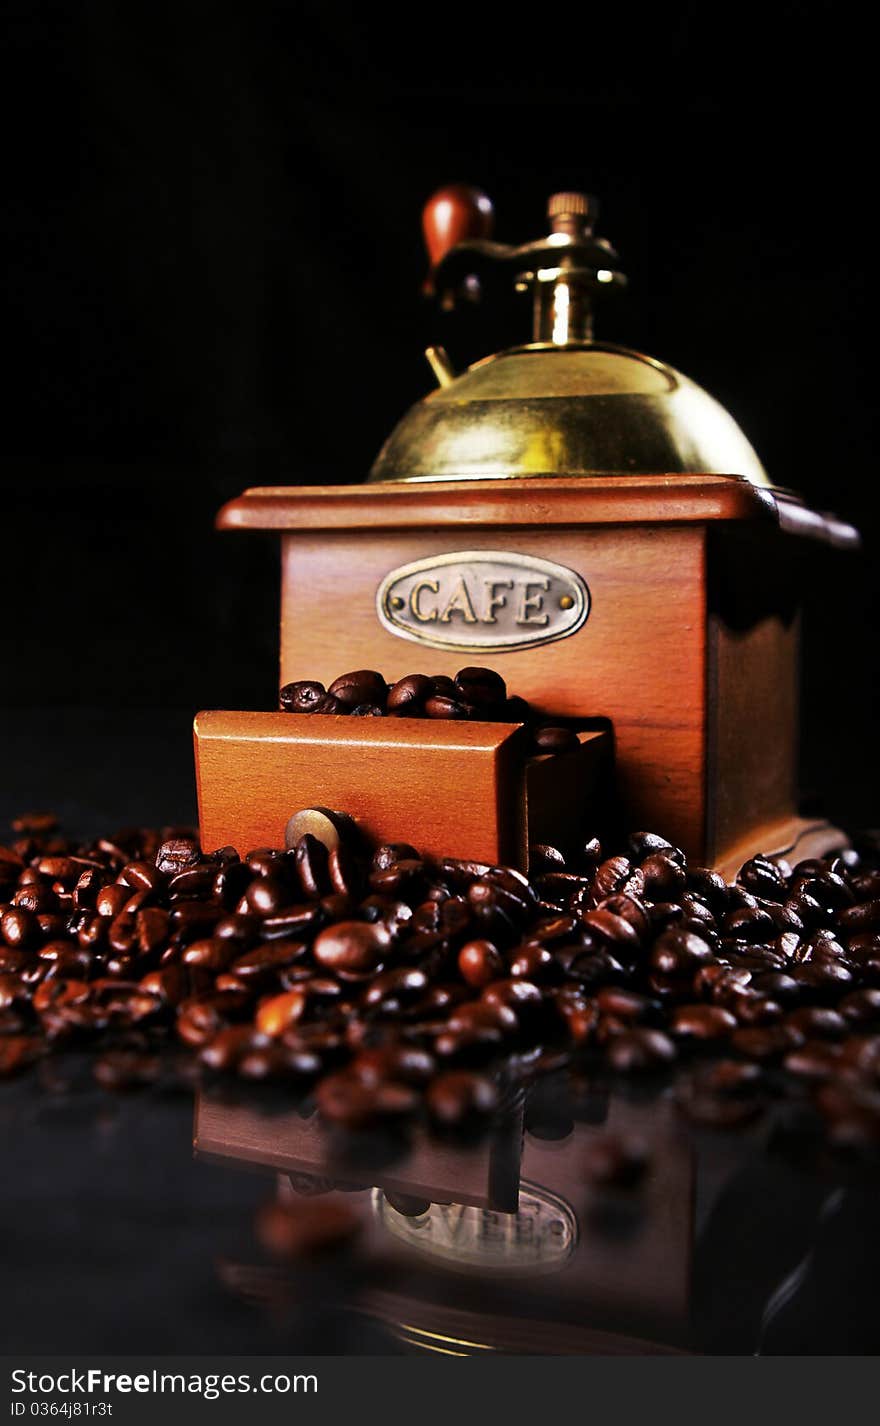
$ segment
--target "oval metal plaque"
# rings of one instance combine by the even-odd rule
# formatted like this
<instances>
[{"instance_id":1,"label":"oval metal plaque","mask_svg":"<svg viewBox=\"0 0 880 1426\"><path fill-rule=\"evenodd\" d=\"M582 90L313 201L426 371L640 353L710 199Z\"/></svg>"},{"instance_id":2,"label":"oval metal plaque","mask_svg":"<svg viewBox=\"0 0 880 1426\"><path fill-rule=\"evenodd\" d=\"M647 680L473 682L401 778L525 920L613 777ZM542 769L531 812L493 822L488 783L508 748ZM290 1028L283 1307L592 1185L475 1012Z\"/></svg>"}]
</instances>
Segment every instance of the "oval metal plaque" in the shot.
<instances>
[{"instance_id":1,"label":"oval metal plaque","mask_svg":"<svg viewBox=\"0 0 880 1426\"><path fill-rule=\"evenodd\" d=\"M423 1214L406 1218L389 1203L381 1189L372 1189L373 1210L389 1232L419 1252L459 1271L511 1271L516 1273L541 1274L558 1270L571 1255L578 1241L578 1223L572 1208L563 1198L536 1184L520 1183L518 1212L510 1214L456 1204L430 1204Z\"/></svg>"},{"instance_id":2,"label":"oval metal plaque","mask_svg":"<svg viewBox=\"0 0 880 1426\"><path fill-rule=\"evenodd\" d=\"M377 591L376 604L379 621L392 634L437 648L492 651L511 650L545 644L571 635L583 625L590 611L590 591L581 576L567 567L533 556L496 550L470 550L439 555L398 567L385 576Z\"/></svg>"}]
</instances>

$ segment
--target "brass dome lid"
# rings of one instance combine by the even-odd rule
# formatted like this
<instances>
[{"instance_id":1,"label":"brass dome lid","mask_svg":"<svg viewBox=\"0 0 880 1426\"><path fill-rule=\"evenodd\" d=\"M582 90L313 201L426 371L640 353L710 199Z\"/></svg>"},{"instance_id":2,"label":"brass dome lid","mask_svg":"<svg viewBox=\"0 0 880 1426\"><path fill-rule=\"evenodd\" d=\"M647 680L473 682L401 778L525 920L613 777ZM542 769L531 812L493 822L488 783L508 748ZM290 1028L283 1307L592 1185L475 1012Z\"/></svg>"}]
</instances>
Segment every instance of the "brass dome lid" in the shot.
<instances>
[{"instance_id":1,"label":"brass dome lid","mask_svg":"<svg viewBox=\"0 0 880 1426\"><path fill-rule=\"evenodd\" d=\"M671 367L635 351L604 343L557 346L538 343L485 358L414 405L395 428L373 464L369 480L382 482L692 472L739 475L762 487L770 483L757 455L732 416L701 387Z\"/></svg>"},{"instance_id":2,"label":"brass dome lid","mask_svg":"<svg viewBox=\"0 0 880 1426\"><path fill-rule=\"evenodd\" d=\"M548 203L549 235L516 247L489 241L492 205L481 191L454 185L435 194L425 209L424 226L432 267L426 287L447 308L480 295L480 273L499 266L512 270L516 288L532 295L533 342L483 359L455 378L443 349L430 348L427 355L441 385L405 414L377 456L368 480L380 482L697 473L737 475L763 487L771 484L755 452L733 418L712 396L676 370L641 353L593 339L593 299L626 283L612 245L594 233L597 202L583 193L555 193Z\"/></svg>"}]
</instances>

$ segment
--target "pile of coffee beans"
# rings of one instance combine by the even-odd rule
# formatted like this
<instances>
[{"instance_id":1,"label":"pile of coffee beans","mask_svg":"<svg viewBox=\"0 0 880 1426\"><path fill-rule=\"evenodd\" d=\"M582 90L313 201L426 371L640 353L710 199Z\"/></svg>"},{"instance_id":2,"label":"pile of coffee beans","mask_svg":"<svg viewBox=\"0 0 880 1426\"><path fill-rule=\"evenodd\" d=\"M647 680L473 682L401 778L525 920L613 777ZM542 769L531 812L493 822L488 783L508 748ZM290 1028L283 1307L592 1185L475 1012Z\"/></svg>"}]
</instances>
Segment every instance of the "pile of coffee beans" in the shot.
<instances>
[{"instance_id":1,"label":"pile of coffee beans","mask_svg":"<svg viewBox=\"0 0 880 1426\"><path fill-rule=\"evenodd\" d=\"M343 842L332 851L308 834L291 850L202 851L191 832L135 830L77 845L59 835L50 818L19 818L12 842L0 850L0 1074L9 1074L72 1046L92 1047L97 1081L108 1087L136 1086L156 1078L169 1045L185 1045L208 1071L284 1083L296 1094L314 1094L324 1119L350 1129L425 1115L443 1130L486 1121L510 1083L573 1059L599 1073L662 1077L684 1113L699 1122L727 1126L752 1120L774 1101L796 1098L818 1116L834 1145L865 1150L880 1147L880 847L869 841L824 859L752 858L730 886L659 835L639 831L613 852L590 839L568 860L553 846L532 847L530 876L508 867L422 857L412 845L384 845L369 855Z\"/></svg>"},{"instance_id":2,"label":"pile of coffee beans","mask_svg":"<svg viewBox=\"0 0 880 1426\"><path fill-rule=\"evenodd\" d=\"M341 675L326 688L319 681L301 680L282 686L278 702L283 711L298 713L418 718L445 720L460 719L525 724L529 730L534 751L544 753L561 753L577 747L577 736L572 727L549 721L518 696L508 696L504 679L496 671L481 667L465 667L452 678L445 675L410 674L390 684L375 670L361 670Z\"/></svg>"}]
</instances>

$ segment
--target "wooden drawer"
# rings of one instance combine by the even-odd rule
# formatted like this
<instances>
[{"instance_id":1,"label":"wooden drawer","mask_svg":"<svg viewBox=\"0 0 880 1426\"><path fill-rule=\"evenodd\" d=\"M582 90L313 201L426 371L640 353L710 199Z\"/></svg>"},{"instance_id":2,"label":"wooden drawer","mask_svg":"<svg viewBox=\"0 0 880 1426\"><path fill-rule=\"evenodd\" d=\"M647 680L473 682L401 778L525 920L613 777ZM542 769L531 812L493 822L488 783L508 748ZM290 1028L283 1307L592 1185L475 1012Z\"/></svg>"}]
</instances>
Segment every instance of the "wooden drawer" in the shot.
<instances>
[{"instance_id":1,"label":"wooden drawer","mask_svg":"<svg viewBox=\"0 0 880 1426\"><path fill-rule=\"evenodd\" d=\"M207 852L231 844L242 853L259 846L283 846L288 818L301 808L318 806L349 814L371 842L406 841L428 855L447 855L525 867L528 841L568 842L583 828L591 832L599 819L603 780L610 754L610 736L602 730L579 733L579 747L564 755L529 757L527 736L522 726L494 723L209 710L196 716L194 731L201 840Z\"/></svg>"}]
</instances>

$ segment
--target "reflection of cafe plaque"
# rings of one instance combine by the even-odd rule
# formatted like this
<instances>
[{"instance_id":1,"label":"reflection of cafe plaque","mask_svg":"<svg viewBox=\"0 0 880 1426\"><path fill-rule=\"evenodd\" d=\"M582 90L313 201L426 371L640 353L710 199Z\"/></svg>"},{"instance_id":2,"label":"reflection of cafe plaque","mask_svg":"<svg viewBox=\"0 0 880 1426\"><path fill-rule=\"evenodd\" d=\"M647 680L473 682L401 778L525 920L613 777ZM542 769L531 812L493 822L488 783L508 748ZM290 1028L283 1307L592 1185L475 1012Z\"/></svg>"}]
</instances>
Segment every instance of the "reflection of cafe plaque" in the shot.
<instances>
[{"instance_id":1,"label":"reflection of cafe plaque","mask_svg":"<svg viewBox=\"0 0 880 1426\"><path fill-rule=\"evenodd\" d=\"M577 1219L566 1201L540 1186L523 1182L520 1187L518 1212L511 1214L457 1204L431 1204L425 1212L408 1218L393 1208L379 1188L373 1190L372 1200L375 1213L389 1233L417 1251L455 1270L492 1269L520 1272L551 1272L562 1266L577 1243Z\"/></svg>"}]
</instances>

